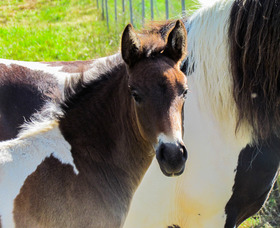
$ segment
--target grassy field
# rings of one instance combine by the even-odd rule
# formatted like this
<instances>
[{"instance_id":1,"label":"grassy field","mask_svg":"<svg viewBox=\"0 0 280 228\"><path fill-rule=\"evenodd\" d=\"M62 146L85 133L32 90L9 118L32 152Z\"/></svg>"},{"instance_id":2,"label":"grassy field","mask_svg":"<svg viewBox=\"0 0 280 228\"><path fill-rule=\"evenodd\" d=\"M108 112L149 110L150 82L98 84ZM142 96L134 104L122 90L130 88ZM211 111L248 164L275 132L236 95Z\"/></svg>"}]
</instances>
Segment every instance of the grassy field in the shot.
<instances>
[{"instance_id":1,"label":"grassy field","mask_svg":"<svg viewBox=\"0 0 280 228\"><path fill-rule=\"evenodd\" d=\"M108 0L109 16L109 30L107 29L106 20L102 20L101 10L101 6L97 10L96 0L0 0L0 54L1 58L40 61L67 60L85 60L108 55L118 51L121 32L129 21L129 10L128 0L125 6L125 13L122 12L121 0L118 1L118 20L116 23L114 17L114 0ZM134 21L137 28L141 28L141 0L133 0L134 17ZM170 17L173 18L179 17L181 13L180 1L176 0L170 0ZM158 1L155 5L155 20L161 20L165 19L165 14L164 1ZM186 4L187 9L191 10L195 9L196 4L191 1L187 1ZM146 0L146 17L150 19L150 6Z\"/></svg>"},{"instance_id":2,"label":"grassy field","mask_svg":"<svg viewBox=\"0 0 280 228\"><path fill-rule=\"evenodd\" d=\"M129 16L128 5L125 6L125 13L122 12L121 0L118 1L118 6L117 23L114 19L114 0L108 0L109 10L109 29L107 29L106 20L102 20L101 7L97 8L96 4L96 0L0 0L0 58L34 61L81 60L93 59L95 58L112 54L118 51L119 47L121 33L125 26L129 21ZM276 218L279 214L277 197L275 196L270 198L269 202L264 210L258 215L248 220L242 224L241 228L256 227L263 227L267 228L274 227L278 227L279 221L275 222ZM136 28L141 28L141 0L133 0L134 20ZM181 6L179 0L170 0L170 18L178 18L181 14ZM155 20L165 20L165 10L164 1L158 0L155 6ZM187 0L186 5L189 15L197 8L198 4L193 1ZM150 6L146 0L146 20L147 24L151 15L149 11Z\"/></svg>"},{"instance_id":3,"label":"grassy field","mask_svg":"<svg viewBox=\"0 0 280 228\"><path fill-rule=\"evenodd\" d=\"M100 20L101 14L92 1L88 0L78 1L80 0L51 0L2 0L0 3L0 56L3 58L39 61L68 60L81 60L90 59L110 54L118 49L119 41L119 34L118 29L107 32L105 22Z\"/></svg>"}]
</instances>

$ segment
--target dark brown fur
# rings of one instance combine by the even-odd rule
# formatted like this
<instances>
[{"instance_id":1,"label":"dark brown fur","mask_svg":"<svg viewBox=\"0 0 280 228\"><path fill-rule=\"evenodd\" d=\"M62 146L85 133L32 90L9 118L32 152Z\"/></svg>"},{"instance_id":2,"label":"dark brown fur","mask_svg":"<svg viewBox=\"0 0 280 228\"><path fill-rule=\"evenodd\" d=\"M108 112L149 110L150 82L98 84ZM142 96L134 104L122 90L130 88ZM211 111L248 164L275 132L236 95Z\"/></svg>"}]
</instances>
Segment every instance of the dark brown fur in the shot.
<instances>
[{"instance_id":1,"label":"dark brown fur","mask_svg":"<svg viewBox=\"0 0 280 228\"><path fill-rule=\"evenodd\" d=\"M107 59L106 65L110 66L109 70L101 73L89 82L81 78L66 89L66 99L61 105L64 114L59 117L59 127L63 135L71 146L71 152L79 174L75 175L71 166L62 164L54 157L46 158L38 167L36 171L27 178L14 204L14 215L16 226L22 228L45 228L49 227L64 228L86 228L90 227L99 228L116 228L121 226L128 211L130 201L145 172L152 161L152 145L156 140L157 134L161 131L168 133L175 126L172 126L173 116L180 118L183 105L183 94L186 84L185 75L179 70L179 64L164 53L166 45L161 39L141 39L141 51L149 50L149 54L141 52L139 62L133 62L133 66L125 64L120 55L112 61ZM131 95L132 86L140 91L145 102L138 104ZM169 109L170 105L175 103L172 113ZM148 50L147 46L156 48Z\"/></svg>"},{"instance_id":2,"label":"dark brown fur","mask_svg":"<svg viewBox=\"0 0 280 228\"><path fill-rule=\"evenodd\" d=\"M253 0L241 1L234 1L230 17L229 35L230 47L231 65L233 74L234 90L234 97L239 110L239 124L247 121L252 126L257 139L266 139L269 135L274 134L279 135L280 123L280 43L280 1L276 0ZM252 94L256 94L257 98L252 98Z\"/></svg>"},{"instance_id":3,"label":"dark brown fur","mask_svg":"<svg viewBox=\"0 0 280 228\"><path fill-rule=\"evenodd\" d=\"M9 66L0 63L0 141L7 140L15 137L19 133L20 127L24 122L29 121L31 116L37 111L40 111L48 101L58 103L61 98L61 92L58 87L58 83L54 75L39 70L35 70L15 64ZM94 61L71 61L67 62L40 62L49 67L62 67L61 71L69 74L82 72L90 69ZM27 61L25 65L28 65Z\"/></svg>"},{"instance_id":4,"label":"dark brown fur","mask_svg":"<svg viewBox=\"0 0 280 228\"><path fill-rule=\"evenodd\" d=\"M233 193L226 206L225 209L227 216L225 228L230 228L237 227L245 220L259 211L269 196L271 190L279 172L280 152L280 141L278 137L274 137L265 142L261 142L256 146L248 145L240 152L236 171L235 182L233 188Z\"/></svg>"},{"instance_id":5,"label":"dark brown fur","mask_svg":"<svg viewBox=\"0 0 280 228\"><path fill-rule=\"evenodd\" d=\"M28 69L28 68L13 64L8 67L4 64L0 64L0 141L9 139L15 137L24 121L28 121L33 113L41 109L46 102L51 100L57 103L61 96L58 87L58 83L54 77L50 74Z\"/></svg>"}]
</instances>

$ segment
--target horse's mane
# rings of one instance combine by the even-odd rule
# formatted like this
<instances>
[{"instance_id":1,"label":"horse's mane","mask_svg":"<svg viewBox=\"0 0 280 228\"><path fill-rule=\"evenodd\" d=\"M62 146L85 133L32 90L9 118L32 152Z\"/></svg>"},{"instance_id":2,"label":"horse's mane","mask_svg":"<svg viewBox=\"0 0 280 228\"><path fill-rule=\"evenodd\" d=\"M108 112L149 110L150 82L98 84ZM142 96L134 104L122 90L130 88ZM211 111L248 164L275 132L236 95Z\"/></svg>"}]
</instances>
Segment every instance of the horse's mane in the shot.
<instances>
[{"instance_id":1,"label":"horse's mane","mask_svg":"<svg viewBox=\"0 0 280 228\"><path fill-rule=\"evenodd\" d=\"M79 100L83 98L86 94L91 93L91 91L95 91L99 85L106 83L114 74L112 74L120 65L124 63L122 59L119 53L108 57L100 58L94 62L94 66L88 71L84 71L77 77L73 77L66 81L65 85L64 94L65 99L59 104L63 113L65 113L79 103Z\"/></svg>"},{"instance_id":2,"label":"horse's mane","mask_svg":"<svg viewBox=\"0 0 280 228\"><path fill-rule=\"evenodd\" d=\"M244 121L248 121L252 127L257 138L265 139L271 134L279 135L280 131L280 12L280 1L254 0L238 1L234 1L230 17L229 35L231 66L233 74L233 80L234 86L233 93L239 112L239 124Z\"/></svg>"},{"instance_id":3,"label":"horse's mane","mask_svg":"<svg viewBox=\"0 0 280 228\"><path fill-rule=\"evenodd\" d=\"M176 20L168 20L166 21L153 21L149 23L146 27L141 30L141 33L146 34L155 34L160 35L163 40L166 38L171 28L173 28L175 26Z\"/></svg>"},{"instance_id":4,"label":"horse's mane","mask_svg":"<svg viewBox=\"0 0 280 228\"><path fill-rule=\"evenodd\" d=\"M173 19L175 20L156 21L153 21L146 25L146 27L139 31L143 34L154 35L161 38L162 40L166 40L167 37L171 29L174 27L177 20ZM185 73L188 67L188 57L184 60L182 60L181 67L181 71ZM185 25L188 20L188 18L183 18L181 19ZM187 30L188 32L188 27Z\"/></svg>"}]
</instances>

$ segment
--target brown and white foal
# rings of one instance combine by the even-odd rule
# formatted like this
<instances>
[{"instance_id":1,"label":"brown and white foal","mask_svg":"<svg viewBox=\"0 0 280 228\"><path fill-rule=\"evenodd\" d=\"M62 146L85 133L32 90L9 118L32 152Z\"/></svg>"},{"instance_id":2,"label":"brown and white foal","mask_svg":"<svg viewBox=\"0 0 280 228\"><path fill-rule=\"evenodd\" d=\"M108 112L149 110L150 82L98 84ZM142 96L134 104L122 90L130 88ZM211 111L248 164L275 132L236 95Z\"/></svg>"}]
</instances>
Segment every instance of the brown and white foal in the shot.
<instances>
[{"instance_id":1,"label":"brown and white foal","mask_svg":"<svg viewBox=\"0 0 280 228\"><path fill-rule=\"evenodd\" d=\"M123 33L122 40L122 53L111 56L95 62L95 67L85 71L80 77L72 79L65 91L65 98L59 106L50 111L55 118L44 118L28 125L16 139L0 143L0 212L2 228L18 227L22 228L55 227L96 227L122 227L133 195L152 160L155 151L162 171L168 176L178 175L183 172L187 155L185 147L182 141L182 119L181 115L187 87L185 75L179 69L180 61L185 57L186 49L186 32L183 23L178 21L170 32L166 41L152 33L147 33L139 35L134 32L131 25L127 26ZM55 106L53 102L51 107Z\"/></svg>"}]
</instances>

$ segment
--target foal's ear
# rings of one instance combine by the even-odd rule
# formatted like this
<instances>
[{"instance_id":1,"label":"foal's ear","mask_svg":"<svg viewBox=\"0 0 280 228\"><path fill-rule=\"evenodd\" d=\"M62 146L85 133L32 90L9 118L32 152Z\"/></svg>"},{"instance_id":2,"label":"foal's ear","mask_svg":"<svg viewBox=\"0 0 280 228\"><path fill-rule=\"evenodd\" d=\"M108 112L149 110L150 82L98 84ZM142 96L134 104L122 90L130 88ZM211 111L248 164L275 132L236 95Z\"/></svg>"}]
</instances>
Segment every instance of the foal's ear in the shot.
<instances>
[{"instance_id":1,"label":"foal's ear","mask_svg":"<svg viewBox=\"0 0 280 228\"><path fill-rule=\"evenodd\" d=\"M167 41L166 47L163 53L170 58L177 62L181 60L186 56L187 52L187 33L184 25L181 20L177 20L177 21L174 27L170 32L168 36Z\"/></svg>"},{"instance_id":2,"label":"foal's ear","mask_svg":"<svg viewBox=\"0 0 280 228\"><path fill-rule=\"evenodd\" d=\"M121 51L123 60L131 67L132 66L136 63L140 56L141 48L141 42L134 30L132 25L130 24L128 24L125 29L122 35L121 46Z\"/></svg>"}]
</instances>

